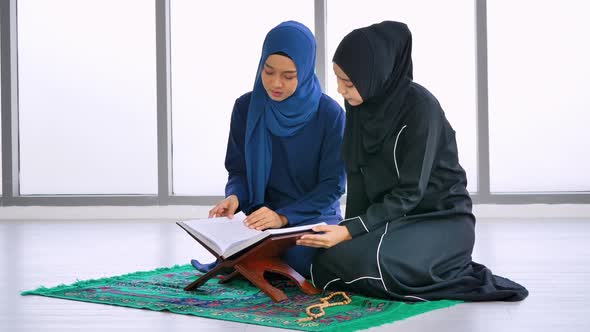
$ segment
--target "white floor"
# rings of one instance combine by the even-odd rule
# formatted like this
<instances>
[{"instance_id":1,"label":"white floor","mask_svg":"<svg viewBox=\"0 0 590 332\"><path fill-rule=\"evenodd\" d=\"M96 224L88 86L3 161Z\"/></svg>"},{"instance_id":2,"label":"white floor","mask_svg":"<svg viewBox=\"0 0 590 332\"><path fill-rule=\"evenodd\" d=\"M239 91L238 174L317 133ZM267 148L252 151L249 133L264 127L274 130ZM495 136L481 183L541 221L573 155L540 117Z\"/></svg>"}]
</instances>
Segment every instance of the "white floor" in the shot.
<instances>
[{"instance_id":1,"label":"white floor","mask_svg":"<svg viewBox=\"0 0 590 332\"><path fill-rule=\"evenodd\" d=\"M259 331L278 330L264 327L188 316L33 296L19 296L20 291L36 288L41 285L50 286L86 279L104 277L177 264L187 264L191 257L204 259L212 257L170 220L150 220L16 221L0 220L0 331L101 331L122 330L163 331ZM477 229L477 237L474 259L489 266L496 273L520 282L530 290L530 297L521 303L469 303L431 312L402 321L375 328L369 331L494 331L590 331L590 224L590 219L521 219L479 219Z\"/></svg>"}]
</instances>

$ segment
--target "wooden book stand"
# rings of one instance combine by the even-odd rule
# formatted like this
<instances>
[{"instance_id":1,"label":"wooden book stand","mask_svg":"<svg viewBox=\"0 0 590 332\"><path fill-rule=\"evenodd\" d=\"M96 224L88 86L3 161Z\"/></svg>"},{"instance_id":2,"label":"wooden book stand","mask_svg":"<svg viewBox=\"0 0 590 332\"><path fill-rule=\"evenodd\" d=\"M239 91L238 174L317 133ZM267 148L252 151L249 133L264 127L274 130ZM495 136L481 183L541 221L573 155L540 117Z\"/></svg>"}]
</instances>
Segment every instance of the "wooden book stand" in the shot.
<instances>
[{"instance_id":1,"label":"wooden book stand","mask_svg":"<svg viewBox=\"0 0 590 332\"><path fill-rule=\"evenodd\" d=\"M305 293L311 295L319 294L321 291L316 288L297 272L287 264L281 260L281 256L289 247L294 246L298 237L312 232L300 232L298 233L288 234L272 236L253 246L227 259L222 258L193 236L193 238L203 245L210 252L222 262L183 289L187 291L191 291L196 289L213 277L224 271L230 270L231 272L227 277L220 281L220 283L226 283L238 276L241 275L265 293L275 302L279 302L287 299L286 294L282 291L270 284L264 277L265 272L277 273L290 279Z\"/></svg>"}]
</instances>

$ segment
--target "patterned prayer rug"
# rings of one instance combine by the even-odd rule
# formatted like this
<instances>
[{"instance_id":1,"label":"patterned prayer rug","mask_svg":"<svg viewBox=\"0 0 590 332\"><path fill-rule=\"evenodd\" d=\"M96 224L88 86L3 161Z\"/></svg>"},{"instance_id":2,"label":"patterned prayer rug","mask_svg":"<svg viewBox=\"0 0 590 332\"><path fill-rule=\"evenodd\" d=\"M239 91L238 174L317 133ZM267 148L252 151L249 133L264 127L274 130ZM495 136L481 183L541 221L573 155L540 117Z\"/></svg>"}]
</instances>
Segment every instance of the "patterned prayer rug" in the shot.
<instances>
[{"instance_id":1,"label":"patterned prayer rug","mask_svg":"<svg viewBox=\"0 0 590 332\"><path fill-rule=\"evenodd\" d=\"M217 279L212 279L195 291L187 292L182 289L197 278L193 266L183 265L95 280L79 281L71 285L62 285L51 288L41 287L35 290L23 292L22 295L39 295L88 302L177 313L252 324L307 331L351 331L368 328L400 320L429 311L455 305L461 301L436 301L411 304L372 298L351 294L352 304L326 308L325 316L309 322L298 322L298 318L306 318L305 307L319 302L320 295L312 296L302 293L294 284L287 280L273 281L273 285L286 293L289 299L276 304L262 292L246 281L237 279L225 284L219 284Z\"/></svg>"}]
</instances>

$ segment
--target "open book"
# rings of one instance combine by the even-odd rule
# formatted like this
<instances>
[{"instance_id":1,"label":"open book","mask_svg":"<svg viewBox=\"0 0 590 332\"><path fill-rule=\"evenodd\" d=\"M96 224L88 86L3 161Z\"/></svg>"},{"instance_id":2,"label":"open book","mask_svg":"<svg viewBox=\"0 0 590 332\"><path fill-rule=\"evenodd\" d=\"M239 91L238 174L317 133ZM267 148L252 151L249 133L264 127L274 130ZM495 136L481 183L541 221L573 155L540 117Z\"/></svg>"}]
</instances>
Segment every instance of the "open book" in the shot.
<instances>
[{"instance_id":1,"label":"open book","mask_svg":"<svg viewBox=\"0 0 590 332\"><path fill-rule=\"evenodd\" d=\"M316 224L276 229L267 229L263 231L248 228L243 222L246 217L244 213L240 212L231 219L224 217L189 220L176 223L190 234L208 249L224 259L233 255L270 236L296 233L310 231L313 227L326 224L322 222Z\"/></svg>"}]
</instances>

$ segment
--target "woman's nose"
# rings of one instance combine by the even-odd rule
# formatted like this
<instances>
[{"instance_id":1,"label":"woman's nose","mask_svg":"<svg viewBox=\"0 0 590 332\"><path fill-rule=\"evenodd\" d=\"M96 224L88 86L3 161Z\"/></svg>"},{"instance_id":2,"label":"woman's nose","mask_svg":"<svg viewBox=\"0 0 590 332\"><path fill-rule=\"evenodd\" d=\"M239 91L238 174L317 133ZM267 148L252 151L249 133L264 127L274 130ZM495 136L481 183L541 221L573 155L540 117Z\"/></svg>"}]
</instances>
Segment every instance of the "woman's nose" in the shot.
<instances>
[{"instance_id":1,"label":"woman's nose","mask_svg":"<svg viewBox=\"0 0 590 332\"><path fill-rule=\"evenodd\" d=\"M273 77L272 83L273 87L281 87L282 85L282 81L279 77L275 77L274 79Z\"/></svg>"}]
</instances>

